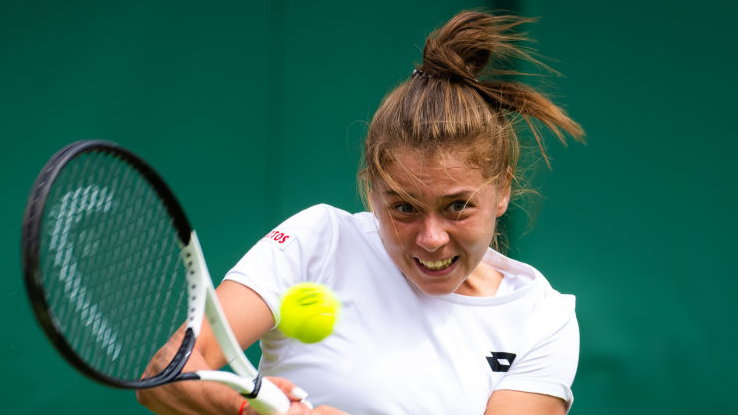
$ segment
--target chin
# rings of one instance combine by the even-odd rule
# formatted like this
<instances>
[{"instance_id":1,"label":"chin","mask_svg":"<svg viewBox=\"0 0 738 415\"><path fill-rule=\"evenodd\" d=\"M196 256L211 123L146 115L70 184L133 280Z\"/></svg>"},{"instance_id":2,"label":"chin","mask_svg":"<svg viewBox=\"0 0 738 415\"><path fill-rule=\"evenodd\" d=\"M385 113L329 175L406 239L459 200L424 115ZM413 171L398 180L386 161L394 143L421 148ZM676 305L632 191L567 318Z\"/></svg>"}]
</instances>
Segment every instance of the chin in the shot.
<instances>
[{"instance_id":1,"label":"chin","mask_svg":"<svg viewBox=\"0 0 738 415\"><path fill-rule=\"evenodd\" d=\"M452 289L437 288L425 289L421 288L421 291L425 294L431 296L439 296L451 294L455 292L455 289L451 288Z\"/></svg>"},{"instance_id":2,"label":"chin","mask_svg":"<svg viewBox=\"0 0 738 415\"><path fill-rule=\"evenodd\" d=\"M426 295L435 296L445 295L453 293L457 290L460 284L450 280L434 281L427 281L426 278L420 279L405 277L410 281L413 286Z\"/></svg>"}]
</instances>

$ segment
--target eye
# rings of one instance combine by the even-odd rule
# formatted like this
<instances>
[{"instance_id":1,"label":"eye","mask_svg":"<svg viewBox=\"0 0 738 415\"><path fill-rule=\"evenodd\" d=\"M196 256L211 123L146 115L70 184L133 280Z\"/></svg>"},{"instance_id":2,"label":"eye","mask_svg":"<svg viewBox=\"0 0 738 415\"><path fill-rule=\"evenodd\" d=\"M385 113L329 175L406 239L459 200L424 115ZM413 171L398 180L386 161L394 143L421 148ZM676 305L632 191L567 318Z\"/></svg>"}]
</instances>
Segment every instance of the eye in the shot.
<instances>
[{"instance_id":1,"label":"eye","mask_svg":"<svg viewBox=\"0 0 738 415\"><path fill-rule=\"evenodd\" d=\"M469 208L469 203L466 201L459 200L451 203L448 207L448 209L452 212L458 213L464 211L468 206Z\"/></svg>"},{"instance_id":2,"label":"eye","mask_svg":"<svg viewBox=\"0 0 738 415\"><path fill-rule=\"evenodd\" d=\"M416 212L416 210L410 203L404 202L400 202L402 203L397 203L393 205L392 204L392 209L399 213L404 214L411 214Z\"/></svg>"}]
</instances>

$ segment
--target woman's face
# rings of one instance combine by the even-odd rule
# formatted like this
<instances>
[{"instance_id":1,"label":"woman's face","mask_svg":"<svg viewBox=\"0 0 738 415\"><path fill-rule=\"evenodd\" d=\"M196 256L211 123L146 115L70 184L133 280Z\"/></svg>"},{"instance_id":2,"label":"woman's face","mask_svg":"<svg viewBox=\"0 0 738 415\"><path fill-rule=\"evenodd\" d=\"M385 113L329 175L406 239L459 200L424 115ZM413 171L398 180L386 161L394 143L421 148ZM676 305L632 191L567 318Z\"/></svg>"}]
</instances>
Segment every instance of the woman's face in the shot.
<instances>
[{"instance_id":1,"label":"woman's face","mask_svg":"<svg viewBox=\"0 0 738 415\"><path fill-rule=\"evenodd\" d=\"M485 274L476 271L493 238L496 219L505 212L509 199L509 188L499 189L495 182L491 182L483 176L481 170L469 167L463 157L448 153L443 157L423 156L413 149L404 149L395 152L396 160L386 170L402 191L397 191L380 180L375 180L370 196L373 210L379 221L383 243L389 255L406 278L422 291L431 295L439 295L457 292L474 295L474 288L482 281L473 281L478 274L480 279ZM403 192L412 197L402 196Z\"/></svg>"}]
</instances>

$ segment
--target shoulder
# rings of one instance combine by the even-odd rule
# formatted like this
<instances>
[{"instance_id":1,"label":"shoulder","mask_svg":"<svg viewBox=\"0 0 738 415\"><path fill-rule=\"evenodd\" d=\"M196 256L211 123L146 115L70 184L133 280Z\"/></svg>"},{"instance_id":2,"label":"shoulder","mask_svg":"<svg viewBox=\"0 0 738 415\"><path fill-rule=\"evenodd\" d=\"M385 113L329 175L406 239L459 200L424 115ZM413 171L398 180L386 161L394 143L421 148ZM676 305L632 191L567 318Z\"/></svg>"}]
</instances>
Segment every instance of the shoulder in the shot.
<instances>
[{"instance_id":1,"label":"shoulder","mask_svg":"<svg viewBox=\"0 0 738 415\"><path fill-rule=\"evenodd\" d=\"M275 246L286 253L293 252L301 255L312 252L319 252L323 255L330 255L337 249L343 247L347 249L354 246L373 242L372 232L376 233L377 225L373 214L368 212L350 213L345 210L326 204L319 204L307 208L293 215L266 234L258 244L265 244Z\"/></svg>"},{"instance_id":2,"label":"shoulder","mask_svg":"<svg viewBox=\"0 0 738 415\"><path fill-rule=\"evenodd\" d=\"M326 204L317 204L304 209L294 214L283 222L280 226L301 227L308 227L312 226L317 227L326 225L346 211L342 210Z\"/></svg>"},{"instance_id":3,"label":"shoulder","mask_svg":"<svg viewBox=\"0 0 738 415\"><path fill-rule=\"evenodd\" d=\"M299 229L331 231L339 231L352 229L364 232L371 231L377 229L376 220L373 214L369 212L348 213L348 211L326 204L318 204L307 208L295 214L283 222L279 227L293 229Z\"/></svg>"},{"instance_id":4,"label":"shoulder","mask_svg":"<svg viewBox=\"0 0 738 415\"><path fill-rule=\"evenodd\" d=\"M571 320L576 318L575 312L576 298L573 294L564 294L554 289L548 279L536 268L528 264L515 260L490 249L486 258L493 266L515 280L516 289L509 295L525 297L529 306L528 312L531 316L530 320L543 337L551 334L567 324Z\"/></svg>"},{"instance_id":5,"label":"shoulder","mask_svg":"<svg viewBox=\"0 0 738 415\"><path fill-rule=\"evenodd\" d=\"M349 213L325 204L319 204L307 208L291 216L266 234L263 240L284 249L292 245L298 240L302 243L308 243L312 241L320 243L324 243L326 239L330 239L337 230L338 218Z\"/></svg>"},{"instance_id":6,"label":"shoulder","mask_svg":"<svg viewBox=\"0 0 738 415\"><path fill-rule=\"evenodd\" d=\"M369 220L374 216L367 212L362 212L353 214L339 208L326 204L318 204L307 208L295 214L283 222L280 226L297 227L324 227L333 225L348 224L360 225Z\"/></svg>"}]
</instances>

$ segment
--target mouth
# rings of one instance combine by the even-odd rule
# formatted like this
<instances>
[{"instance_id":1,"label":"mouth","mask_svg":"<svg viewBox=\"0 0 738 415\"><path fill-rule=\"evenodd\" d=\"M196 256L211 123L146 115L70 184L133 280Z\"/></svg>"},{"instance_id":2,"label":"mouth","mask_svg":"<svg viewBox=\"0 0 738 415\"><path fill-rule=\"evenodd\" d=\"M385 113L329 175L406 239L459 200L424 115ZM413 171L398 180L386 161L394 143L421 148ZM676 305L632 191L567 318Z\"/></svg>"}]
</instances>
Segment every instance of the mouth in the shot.
<instances>
[{"instance_id":1,"label":"mouth","mask_svg":"<svg viewBox=\"0 0 738 415\"><path fill-rule=\"evenodd\" d=\"M451 267L452 267L459 257L455 256L450 258L435 261L431 261L423 260L418 258L414 258L417 264L423 269L433 272L438 272L446 270Z\"/></svg>"}]
</instances>

